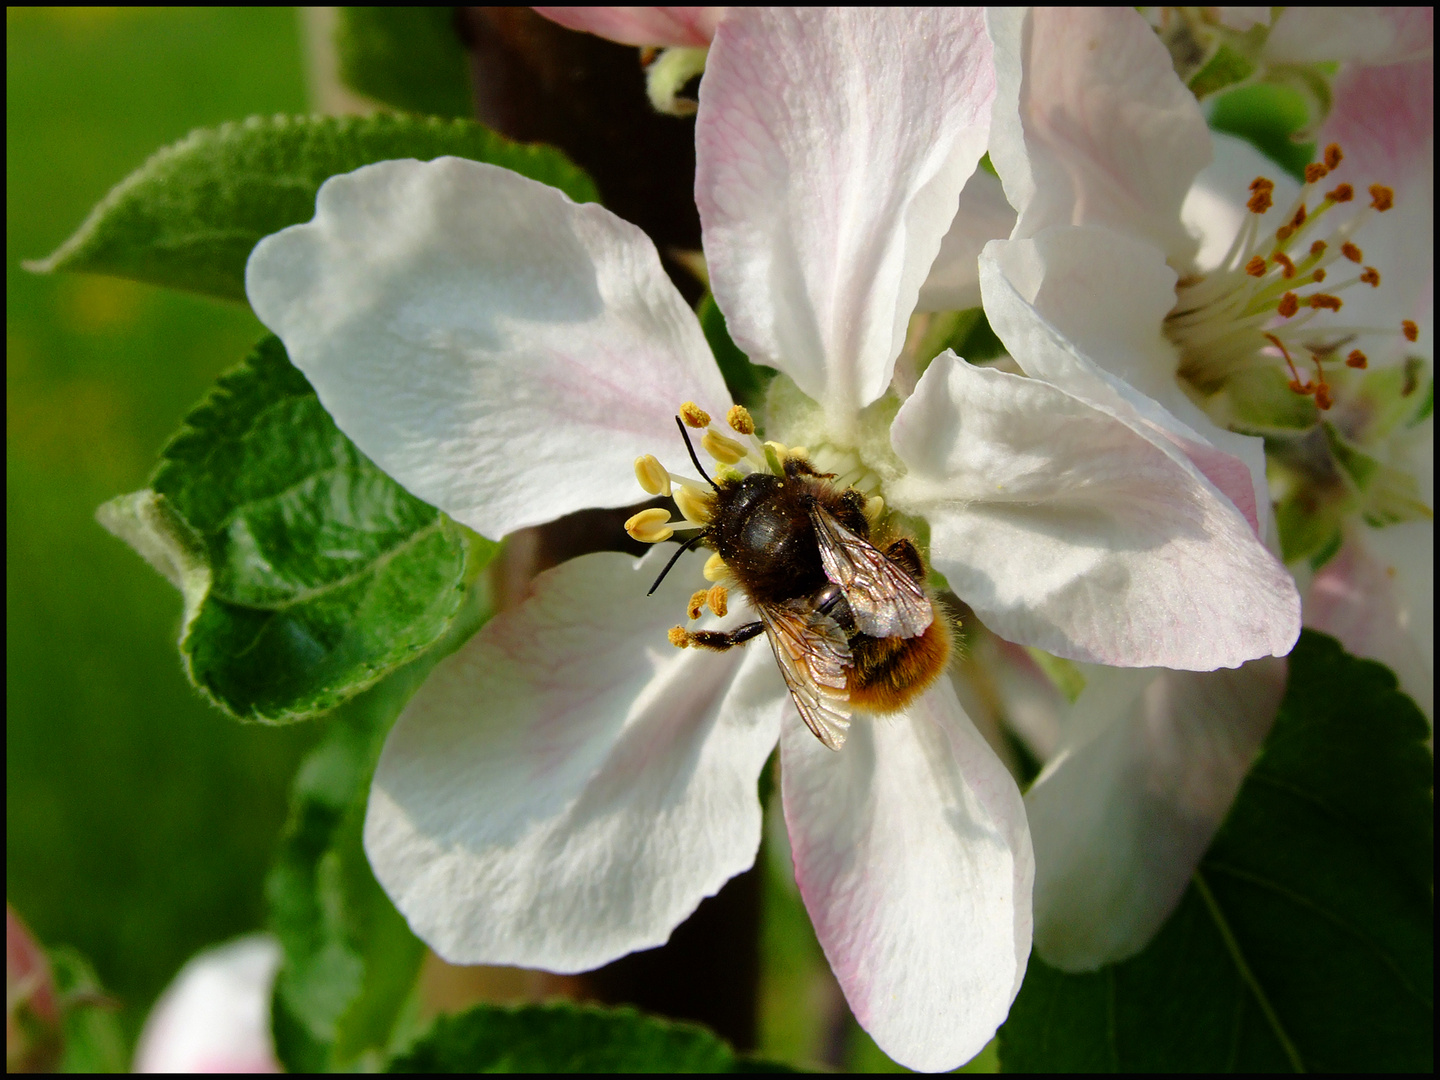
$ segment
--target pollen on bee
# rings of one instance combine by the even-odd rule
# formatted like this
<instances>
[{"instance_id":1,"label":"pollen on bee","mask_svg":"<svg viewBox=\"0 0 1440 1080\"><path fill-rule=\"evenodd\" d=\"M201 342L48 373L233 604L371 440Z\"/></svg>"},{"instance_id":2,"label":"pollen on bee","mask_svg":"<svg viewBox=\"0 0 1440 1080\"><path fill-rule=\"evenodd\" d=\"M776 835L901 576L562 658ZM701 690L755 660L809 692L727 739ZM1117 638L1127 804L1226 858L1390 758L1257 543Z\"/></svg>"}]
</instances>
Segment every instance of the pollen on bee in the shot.
<instances>
[{"instance_id":1,"label":"pollen on bee","mask_svg":"<svg viewBox=\"0 0 1440 1080\"><path fill-rule=\"evenodd\" d=\"M698 429L707 427L710 422L710 416L693 401L686 401L680 407L679 413L682 419L687 426Z\"/></svg>"},{"instance_id":2,"label":"pollen on bee","mask_svg":"<svg viewBox=\"0 0 1440 1080\"><path fill-rule=\"evenodd\" d=\"M710 609L716 616L723 617L728 613L728 593L724 585L715 583L705 594L706 602Z\"/></svg>"},{"instance_id":3,"label":"pollen on bee","mask_svg":"<svg viewBox=\"0 0 1440 1080\"><path fill-rule=\"evenodd\" d=\"M1394 190L1382 184L1371 184L1368 190L1372 197L1371 207L1380 212L1386 212L1394 206Z\"/></svg>"},{"instance_id":4,"label":"pollen on bee","mask_svg":"<svg viewBox=\"0 0 1440 1080\"><path fill-rule=\"evenodd\" d=\"M669 511L662 508L650 508L640 511L625 522L625 530L633 539L645 543L659 543L669 539L675 531L671 526Z\"/></svg>"},{"instance_id":5,"label":"pollen on bee","mask_svg":"<svg viewBox=\"0 0 1440 1080\"><path fill-rule=\"evenodd\" d=\"M1418 326L1413 320L1403 320L1401 325L1404 336L1406 340L1412 343L1418 341Z\"/></svg>"},{"instance_id":6,"label":"pollen on bee","mask_svg":"<svg viewBox=\"0 0 1440 1080\"><path fill-rule=\"evenodd\" d=\"M682 627L677 625L671 628L667 633L667 637L669 641L674 647L682 649L687 648L690 644L690 634Z\"/></svg>"},{"instance_id":7,"label":"pollen on bee","mask_svg":"<svg viewBox=\"0 0 1440 1080\"><path fill-rule=\"evenodd\" d=\"M663 495L668 497L671 493L671 481L668 473L654 455L647 454L636 458L634 467L636 478L643 490L652 495Z\"/></svg>"},{"instance_id":8,"label":"pollen on bee","mask_svg":"<svg viewBox=\"0 0 1440 1080\"><path fill-rule=\"evenodd\" d=\"M754 421L749 411L740 405L732 405L727 414L727 424L736 432L743 435L753 435L756 429Z\"/></svg>"},{"instance_id":9,"label":"pollen on bee","mask_svg":"<svg viewBox=\"0 0 1440 1080\"><path fill-rule=\"evenodd\" d=\"M688 521L702 525L709 524L713 510L713 497L707 492L688 484L684 484L675 489L672 496L682 516Z\"/></svg>"},{"instance_id":10,"label":"pollen on bee","mask_svg":"<svg viewBox=\"0 0 1440 1080\"><path fill-rule=\"evenodd\" d=\"M732 465L737 463L745 457L747 451L745 446L713 430L707 430L701 439L701 445L714 459L725 464Z\"/></svg>"},{"instance_id":11,"label":"pollen on bee","mask_svg":"<svg viewBox=\"0 0 1440 1080\"><path fill-rule=\"evenodd\" d=\"M687 614L689 619L693 621L699 619L703 613L708 596L707 590L702 589L693 593L687 605Z\"/></svg>"},{"instance_id":12,"label":"pollen on bee","mask_svg":"<svg viewBox=\"0 0 1440 1080\"><path fill-rule=\"evenodd\" d=\"M718 553L712 553L705 562L702 572L705 579L712 582L719 582L727 579L732 576L726 563Z\"/></svg>"}]
</instances>

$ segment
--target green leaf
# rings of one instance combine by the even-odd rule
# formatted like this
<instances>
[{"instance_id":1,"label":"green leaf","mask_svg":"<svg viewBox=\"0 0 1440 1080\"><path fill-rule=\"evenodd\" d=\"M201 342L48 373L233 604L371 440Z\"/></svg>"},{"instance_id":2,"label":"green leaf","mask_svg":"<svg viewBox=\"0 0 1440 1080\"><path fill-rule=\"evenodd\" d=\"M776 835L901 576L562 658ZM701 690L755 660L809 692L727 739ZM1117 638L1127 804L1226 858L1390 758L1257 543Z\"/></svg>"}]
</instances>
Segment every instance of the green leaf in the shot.
<instances>
[{"instance_id":1,"label":"green leaf","mask_svg":"<svg viewBox=\"0 0 1440 1080\"><path fill-rule=\"evenodd\" d=\"M1210 119L1211 128L1244 138L1293 177L1303 183L1304 167L1314 159L1315 146L1313 142L1298 143L1291 137L1304 132L1311 118L1310 104L1294 87L1266 83L1250 84L1215 97Z\"/></svg>"},{"instance_id":2,"label":"green leaf","mask_svg":"<svg viewBox=\"0 0 1440 1080\"><path fill-rule=\"evenodd\" d=\"M108 193L73 236L48 258L25 265L38 273L62 270L107 274L235 300L244 300L244 267L251 251L260 238L313 217L317 189L328 178L382 160L406 158L425 160L451 155L498 165L558 188L577 201L599 201L592 181L554 148L513 143L475 122L399 116L354 117L262 117L193 132L179 143L160 151Z\"/></svg>"},{"instance_id":3,"label":"green leaf","mask_svg":"<svg viewBox=\"0 0 1440 1080\"><path fill-rule=\"evenodd\" d=\"M763 403L766 389L776 373L774 369L753 363L729 336L724 316L711 294L707 293L701 300L697 313L704 333L734 401L753 410Z\"/></svg>"},{"instance_id":4,"label":"green leaf","mask_svg":"<svg viewBox=\"0 0 1440 1080\"><path fill-rule=\"evenodd\" d=\"M269 926L282 944L284 958L273 997L272 1019L278 1055L290 1071L319 1071L377 1067L392 1045L425 950L376 881L363 850L362 831L371 780L382 744L395 718L433 666L477 630L490 615L487 592L477 584L445 637L420 658L337 710L324 740L307 756L295 778L289 817L277 857L265 884Z\"/></svg>"},{"instance_id":5,"label":"green leaf","mask_svg":"<svg viewBox=\"0 0 1440 1080\"><path fill-rule=\"evenodd\" d=\"M384 475L340 433L277 339L267 336L239 368L223 377L162 453L150 490L116 499L97 512L102 524L126 540L184 590L186 608L180 646L191 680L216 704L242 719L284 723L331 709L418 655L442 636L461 603L470 546L483 564L491 548Z\"/></svg>"},{"instance_id":6,"label":"green leaf","mask_svg":"<svg viewBox=\"0 0 1440 1080\"><path fill-rule=\"evenodd\" d=\"M431 1030L385 1066L389 1072L716 1072L749 1071L723 1041L702 1027L659 1020L626 1008L610 1009L563 1004L509 1008L481 1005L457 1016L440 1018Z\"/></svg>"},{"instance_id":7,"label":"green leaf","mask_svg":"<svg viewBox=\"0 0 1440 1080\"><path fill-rule=\"evenodd\" d=\"M1256 70L1255 65L1247 51L1222 42L1213 55L1198 73L1191 78L1188 85L1197 99L1202 99L1211 94L1242 81L1252 75ZM1264 27L1257 28L1263 32Z\"/></svg>"},{"instance_id":8,"label":"green leaf","mask_svg":"<svg viewBox=\"0 0 1440 1080\"><path fill-rule=\"evenodd\" d=\"M1333 639L1306 631L1290 658L1290 682L1272 733L1177 911L1143 954L1092 974L1065 975L1032 956L1024 985L1001 1032L1000 1057L1005 1071L1431 1071L1433 1056L1432 758L1426 719L1381 665L1347 656Z\"/></svg>"},{"instance_id":9,"label":"green leaf","mask_svg":"<svg viewBox=\"0 0 1440 1080\"><path fill-rule=\"evenodd\" d=\"M467 55L455 29L455 7L341 7L335 33L341 79L353 89L377 101L417 113L460 118L472 117L474 109Z\"/></svg>"}]
</instances>

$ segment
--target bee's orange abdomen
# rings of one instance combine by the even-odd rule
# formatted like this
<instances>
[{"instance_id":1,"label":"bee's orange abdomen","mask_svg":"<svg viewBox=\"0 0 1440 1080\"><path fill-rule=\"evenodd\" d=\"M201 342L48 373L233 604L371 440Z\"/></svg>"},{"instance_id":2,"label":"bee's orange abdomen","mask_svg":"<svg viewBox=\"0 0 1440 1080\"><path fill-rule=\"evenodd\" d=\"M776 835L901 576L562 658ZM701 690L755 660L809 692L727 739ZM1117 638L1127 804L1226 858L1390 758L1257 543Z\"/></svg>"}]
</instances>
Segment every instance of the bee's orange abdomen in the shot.
<instances>
[{"instance_id":1,"label":"bee's orange abdomen","mask_svg":"<svg viewBox=\"0 0 1440 1080\"><path fill-rule=\"evenodd\" d=\"M933 621L923 634L913 638L877 638L858 634L849 640L855 666L848 671L847 688L851 704L861 710L874 713L896 712L925 691L945 669L951 653L951 630L948 617L942 608L935 604Z\"/></svg>"}]
</instances>

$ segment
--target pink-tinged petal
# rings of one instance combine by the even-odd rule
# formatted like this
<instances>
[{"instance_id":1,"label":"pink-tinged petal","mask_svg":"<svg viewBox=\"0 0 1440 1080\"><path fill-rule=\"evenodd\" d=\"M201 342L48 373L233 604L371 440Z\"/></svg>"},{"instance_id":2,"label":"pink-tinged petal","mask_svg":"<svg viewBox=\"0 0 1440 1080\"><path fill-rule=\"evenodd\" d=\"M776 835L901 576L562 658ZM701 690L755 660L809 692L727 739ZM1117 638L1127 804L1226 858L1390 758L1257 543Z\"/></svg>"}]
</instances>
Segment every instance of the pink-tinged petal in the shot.
<instances>
[{"instance_id":1,"label":"pink-tinged petal","mask_svg":"<svg viewBox=\"0 0 1440 1080\"><path fill-rule=\"evenodd\" d=\"M1286 661L1267 657L1232 671L1203 672L1095 670L1068 718L1060 749L1025 796L1036 857L1035 919L1037 951L1046 962L1068 971L1090 970L1124 959L1143 949L1175 907L1229 808L1278 711L1286 680Z\"/></svg>"},{"instance_id":2,"label":"pink-tinged petal","mask_svg":"<svg viewBox=\"0 0 1440 1080\"><path fill-rule=\"evenodd\" d=\"M1175 306L1175 274L1156 247L1102 227L1055 227L1027 240L995 242L982 255L982 279L997 308L990 321L1022 369L1123 420L1148 437L1160 440L1181 453L1232 502L1259 535L1261 508L1269 503L1262 439L1234 434L1213 423L1181 390L1177 377L1179 356L1162 332L1164 316ZM1046 324L1039 348L1021 345L1035 318Z\"/></svg>"},{"instance_id":3,"label":"pink-tinged petal","mask_svg":"<svg viewBox=\"0 0 1440 1080\"><path fill-rule=\"evenodd\" d=\"M1015 224L1015 212L1006 199L999 179L988 171L976 169L962 191L955 219L942 241L940 250L920 291L917 307L919 311L942 311L961 310L981 306L977 259L987 242L1009 236Z\"/></svg>"},{"instance_id":4,"label":"pink-tinged petal","mask_svg":"<svg viewBox=\"0 0 1440 1080\"><path fill-rule=\"evenodd\" d=\"M1011 203L1020 211L1014 237L1023 239L1054 225L1103 225L1154 244L1179 263L1193 255L1195 244L1180 222L1179 210L1194 177L1211 157L1209 132L1192 93L1176 77L1170 55L1144 19L1131 8L1036 8L989 10L988 19L994 41L998 85L990 152Z\"/></svg>"},{"instance_id":5,"label":"pink-tinged petal","mask_svg":"<svg viewBox=\"0 0 1440 1080\"><path fill-rule=\"evenodd\" d=\"M1227 6L1213 8L1218 24L1242 33L1257 25L1269 25L1271 18L1271 7L1246 7Z\"/></svg>"},{"instance_id":6,"label":"pink-tinged petal","mask_svg":"<svg viewBox=\"0 0 1440 1080\"><path fill-rule=\"evenodd\" d=\"M63 1045L62 1019L53 975L45 950L6 901L7 1072L52 1072L60 1062Z\"/></svg>"},{"instance_id":7,"label":"pink-tinged petal","mask_svg":"<svg viewBox=\"0 0 1440 1080\"><path fill-rule=\"evenodd\" d=\"M1373 364L1393 360L1418 351L1394 333L1402 319L1411 319L1426 328L1417 350L1433 357L1434 242L1433 237L1434 169L1434 112L1433 9L1415 9L1418 25L1406 27L1407 40L1423 49L1422 59L1380 67L1355 66L1341 72L1334 85L1334 106L1319 134L1320 145L1339 143L1346 156L1327 182L1353 184L1360 202L1372 183L1381 183L1393 189L1395 204L1391 211L1371 216L1354 238L1365 253L1365 262L1381 271L1381 286L1376 289L1349 289L1344 294L1343 322L1389 329L1389 348L1366 347Z\"/></svg>"},{"instance_id":8,"label":"pink-tinged petal","mask_svg":"<svg viewBox=\"0 0 1440 1080\"><path fill-rule=\"evenodd\" d=\"M786 372L807 395L824 404L838 433L887 388L919 291L956 213L958 198L985 148L994 86L989 44L978 9L753 9L734 9L718 28L699 95L696 190L712 287L733 338L753 359Z\"/></svg>"},{"instance_id":9,"label":"pink-tinged petal","mask_svg":"<svg viewBox=\"0 0 1440 1080\"><path fill-rule=\"evenodd\" d=\"M280 1073L270 1027L271 996L282 957L279 943L268 934L257 934L203 951L188 962L154 1005L139 1038L132 1071L139 1073Z\"/></svg>"},{"instance_id":10,"label":"pink-tinged petal","mask_svg":"<svg viewBox=\"0 0 1440 1080\"><path fill-rule=\"evenodd\" d=\"M1291 211L1300 186L1271 159L1267 157L1246 140L1221 132L1212 132L1214 158L1197 176L1181 208L1181 217L1185 227L1200 240L1194 266L1203 272L1214 269L1228 252L1237 233L1250 214L1246 204L1250 196L1249 185L1259 175L1274 183L1273 205L1261 219L1260 233L1272 232L1286 220L1287 211Z\"/></svg>"},{"instance_id":11,"label":"pink-tinged petal","mask_svg":"<svg viewBox=\"0 0 1440 1080\"><path fill-rule=\"evenodd\" d=\"M696 47L709 45L720 17L727 11L724 7L534 7L538 14L570 29L594 34L622 44L641 46L685 46Z\"/></svg>"},{"instance_id":12,"label":"pink-tinged petal","mask_svg":"<svg viewBox=\"0 0 1440 1080\"><path fill-rule=\"evenodd\" d=\"M557 190L497 167L454 158L381 162L329 180L320 188L315 219L260 241L247 266L247 292L260 319L279 336L341 429L378 465L413 493L492 539L585 507L623 506L637 499L632 460L675 443L674 411L689 398L722 415L730 400L697 321L665 274L650 239L597 204L577 205Z\"/></svg>"},{"instance_id":13,"label":"pink-tinged petal","mask_svg":"<svg viewBox=\"0 0 1440 1080\"><path fill-rule=\"evenodd\" d=\"M1263 58L1273 64L1309 64L1346 60L1366 64L1390 63L1403 58L1415 48L1415 43L1402 37L1398 20L1392 16L1401 9L1334 6L1330 7L1288 7L1281 10L1265 42Z\"/></svg>"},{"instance_id":14,"label":"pink-tinged petal","mask_svg":"<svg viewBox=\"0 0 1440 1080\"><path fill-rule=\"evenodd\" d=\"M981 1051L1005 1017L1023 978L1031 941L1030 897L1034 868L1022 801L1013 779L962 711L949 680L943 679L901 714L856 721L841 752L826 750L792 713L781 735L782 795L799 887L821 944L858 1022L890 1057L913 1070L937 1071L955 1068Z\"/></svg>"},{"instance_id":15,"label":"pink-tinged petal","mask_svg":"<svg viewBox=\"0 0 1440 1080\"><path fill-rule=\"evenodd\" d=\"M1187 670L1233 667L1258 656L1287 654L1299 633L1299 601L1292 578L1256 538L1249 524L1182 453L1041 380L965 364L948 351L935 359L897 415L891 430L893 446L909 472L886 489L891 505L930 522L932 561L961 599L1000 637L1072 659L1125 667L1161 666Z\"/></svg>"},{"instance_id":16,"label":"pink-tinged petal","mask_svg":"<svg viewBox=\"0 0 1440 1080\"><path fill-rule=\"evenodd\" d=\"M1347 538L1339 553L1316 574L1305 597L1305 625L1338 637L1349 653L1383 662L1397 675L1402 690L1411 696L1433 722L1433 686L1434 528L1432 520L1394 525L1379 529L1358 526Z\"/></svg>"},{"instance_id":17,"label":"pink-tinged petal","mask_svg":"<svg viewBox=\"0 0 1440 1080\"><path fill-rule=\"evenodd\" d=\"M665 630L683 620L686 601L700 575L703 554L684 556L653 597L645 594L670 552L659 549L640 561L613 552L573 559L536 579L531 597L494 620L433 672L392 729L377 768L365 826L365 848L378 878L417 934L450 962L521 965L568 973L593 968L632 951L661 945L703 899L753 863L762 830L756 783L789 703L772 656L763 642L722 654L670 646Z\"/></svg>"}]
</instances>

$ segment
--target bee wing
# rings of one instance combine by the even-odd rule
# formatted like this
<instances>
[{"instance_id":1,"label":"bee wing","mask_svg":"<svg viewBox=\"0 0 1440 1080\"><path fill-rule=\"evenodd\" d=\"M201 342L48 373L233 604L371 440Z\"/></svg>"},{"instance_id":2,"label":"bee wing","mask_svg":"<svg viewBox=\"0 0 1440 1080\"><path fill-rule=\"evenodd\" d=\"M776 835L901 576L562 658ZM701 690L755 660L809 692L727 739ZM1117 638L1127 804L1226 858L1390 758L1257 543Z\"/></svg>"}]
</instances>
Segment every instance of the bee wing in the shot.
<instances>
[{"instance_id":1,"label":"bee wing","mask_svg":"<svg viewBox=\"0 0 1440 1080\"><path fill-rule=\"evenodd\" d=\"M850 722L846 671L852 660L846 635L836 621L802 602L792 601L783 604L756 605L783 677L802 718L815 736L829 749L838 750L843 745Z\"/></svg>"},{"instance_id":2,"label":"bee wing","mask_svg":"<svg viewBox=\"0 0 1440 1080\"><path fill-rule=\"evenodd\" d=\"M827 577L843 590L860 632L877 638L892 637L910 638L922 634L933 620L933 607L923 588L909 573L864 539L852 532L817 505L811 511L821 558Z\"/></svg>"}]
</instances>

